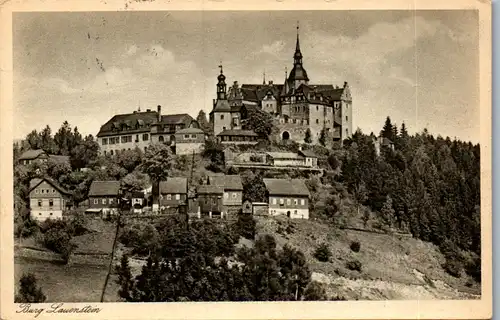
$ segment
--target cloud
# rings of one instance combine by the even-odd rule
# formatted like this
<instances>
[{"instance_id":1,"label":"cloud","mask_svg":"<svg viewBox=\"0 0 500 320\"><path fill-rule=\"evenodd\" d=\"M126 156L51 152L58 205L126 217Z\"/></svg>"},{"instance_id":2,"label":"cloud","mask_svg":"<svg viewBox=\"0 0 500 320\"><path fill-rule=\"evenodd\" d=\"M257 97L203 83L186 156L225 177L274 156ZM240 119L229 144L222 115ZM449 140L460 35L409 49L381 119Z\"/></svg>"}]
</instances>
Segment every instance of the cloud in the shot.
<instances>
[{"instance_id":1,"label":"cloud","mask_svg":"<svg viewBox=\"0 0 500 320\"><path fill-rule=\"evenodd\" d=\"M269 45L263 45L261 49L256 53L258 54L269 54L275 56L281 56L284 50L286 43L282 40L278 40Z\"/></svg>"},{"instance_id":2,"label":"cloud","mask_svg":"<svg viewBox=\"0 0 500 320\"><path fill-rule=\"evenodd\" d=\"M70 94L76 93L81 91L81 90L71 87L68 82L60 78L48 78L50 79L45 79L40 82L41 86L47 89L55 89L61 92L61 93Z\"/></svg>"}]
</instances>

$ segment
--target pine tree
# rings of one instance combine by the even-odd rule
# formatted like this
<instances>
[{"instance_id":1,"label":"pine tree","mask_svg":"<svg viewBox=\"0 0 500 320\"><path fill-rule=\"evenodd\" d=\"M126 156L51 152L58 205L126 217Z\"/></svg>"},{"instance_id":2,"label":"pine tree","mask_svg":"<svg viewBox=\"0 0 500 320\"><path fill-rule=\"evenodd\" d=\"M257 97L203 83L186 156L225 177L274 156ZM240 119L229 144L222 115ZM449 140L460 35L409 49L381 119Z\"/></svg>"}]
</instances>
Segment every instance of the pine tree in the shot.
<instances>
[{"instance_id":1,"label":"pine tree","mask_svg":"<svg viewBox=\"0 0 500 320\"><path fill-rule=\"evenodd\" d=\"M392 198L388 195L384 204L381 210L381 216L387 227L392 228L394 224L394 218L395 210L394 212Z\"/></svg>"},{"instance_id":2,"label":"pine tree","mask_svg":"<svg viewBox=\"0 0 500 320\"><path fill-rule=\"evenodd\" d=\"M117 271L119 279L118 280L118 284L120 284L120 288L118 292L119 296L127 301L132 301L132 294L134 282L133 281L129 264L129 260L128 255L124 254L121 259L120 265L118 266Z\"/></svg>"},{"instance_id":3,"label":"pine tree","mask_svg":"<svg viewBox=\"0 0 500 320\"><path fill-rule=\"evenodd\" d=\"M389 138L387 139L394 140L393 137L394 132L390 117L388 116L383 127L383 129L381 133L382 137Z\"/></svg>"},{"instance_id":4,"label":"pine tree","mask_svg":"<svg viewBox=\"0 0 500 320\"><path fill-rule=\"evenodd\" d=\"M323 128L320 133L320 137L319 137L318 141L321 146L325 146L326 144L326 130Z\"/></svg>"},{"instance_id":5,"label":"pine tree","mask_svg":"<svg viewBox=\"0 0 500 320\"><path fill-rule=\"evenodd\" d=\"M305 135L304 142L308 144L312 143L312 136L310 128L307 128L306 133L305 131Z\"/></svg>"},{"instance_id":6,"label":"pine tree","mask_svg":"<svg viewBox=\"0 0 500 320\"><path fill-rule=\"evenodd\" d=\"M46 297L43 293L41 289L37 285L37 279L33 274L29 273L27 274L23 274L20 280L20 285L19 294L15 296L15 303L42 303L46 301Z\"/></svg>"}]
</instances>

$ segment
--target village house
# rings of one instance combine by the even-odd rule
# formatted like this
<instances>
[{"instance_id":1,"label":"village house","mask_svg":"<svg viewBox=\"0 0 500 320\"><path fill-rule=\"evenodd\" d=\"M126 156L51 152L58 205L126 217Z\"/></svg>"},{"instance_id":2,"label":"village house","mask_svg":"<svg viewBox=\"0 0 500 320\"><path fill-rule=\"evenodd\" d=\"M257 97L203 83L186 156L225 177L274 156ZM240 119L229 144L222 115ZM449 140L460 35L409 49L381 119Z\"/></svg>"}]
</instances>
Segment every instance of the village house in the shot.
<instances>
[{"instance_id":1,"label":"village house","mask_svg":"<svg viewBox=\"0 0 500 320\"><path fill-rule=\"evenodd\" d=\"M131 208L133 212L134 213L139 214L143 212L143 209L146 205L145 193L142 191L132 191L134 192L130 192L129 196L131 200Z\"/></svg>"},{"instance_id":2,"label":"village house","mask_svg":"<svg viewBox=\"0 0 500 320\"><path fill-rule=\"evenodd\" d=\"M222 187L224 193L222 203L226 210L223 211L234 213L238 212L242 205L243 191L243 187L241 177L238 175L214 175L208 177L207 184Z\"/></svg>"},{"instance_id":3,"label":"village house","mask_svg":"<svg viewBox=\"0 0 500 320\"><path fill-rule=\"evenodd\" d=\"M394 145L394 143L389 139L385 137L381 136L377 137L379 138L373 138L373 143L375 148L375 152L377 156L380 156L381 150L381 149L385 147L388 148L393 151L395 150Z\"/></svg>"},{"instance_id":4,"label":"village house","mask_svg":"<svg viewBox=\"0 0 500 320\"><path fill-rule=\"evenodd\" d=\"M307 167L317 168L318 166L318 158L314 153L314 152L307 150L299 150L299 156L300 154L303 158L304 156L304 165Z\"/></svg>"},{"instance_id":5,"label":"village house","mask_svg":"<svg viewBox=\"0 0 500 320\"><path fill-rule=\"evenodd\" d=\"M120 202L120 196L121 192L120 187L120 181L93 181L90 187L89 194L89 207L85 212L94 213L99 212L103 215L113 215L118 213Z\"/></svg>"},{"instance_id":6,"label":"village house","mask_svg":"<svg viewBox=\"0 0 500 320\"><path fill-rule=\"evenodd\" d=\"M309 219L309 197L310 195L304 180L298 179L272 179L264 178L264 183L266 187L266 194L268 199L269 209L269 215L286 215L290 218L297 219Z\"/></svg>"},{"instance_id":7,"label":"village house","mask_svg":"<svg viewBox=\"0 0 500 320\"><path fill-rule=\"evenodd\" d=\"M175 134L175 142L176 140L175 153L178 155L183 155L195 153L202 153L205 140L205 135L204 131L198 128L187 128L179 130Z\"/></svg>"},{"instance_id":8,"label":"village house","mask_svg":"<svg viewBox=\"0 0 500 320\"><path fill-rule=\"evenodd\" d=\"M210 218L217 216L223 218L225 213L225 209L223 203L223 195L224 191L223 187L215 185L201 185L197 187L198 211L198 217L207 216Z\"/></svg>"},{"instance_id":9,"label":"village house","mask_svg":"<svg viewBox=\"0 0 500 320\"><path fill-rule=\"evenodd\" d=\"M185 213L187 209L187 197L188 189L187 178L181 177L171 177L164 181L160 181L159 186L159 205L161 212L180 213Z\"/></svg>"},{"instance_id":10,"label":"village house","mask_svg":"<svg viewBox=\"0 0 500 320\"><path fill-rule=\"evenodd\" d=\"M30 181L29 197L30 201L31 217L36 220L41 221L48 219L62 219L64 210L69 210L71 207L71 196L70 192L58 184L57 182L50 178L45 178L41 179L37 178Z\"/></svg>"},{"instance_id":11,"label":"village house","mask_svg":"<svg viewBox=\"0 0 500 320\"><path fill-rule=\"evenodd\" d=\"M276 166L289 166L296 167L305 166L305 162L304 157L299 154L292 152L266 152L269 157L269 161L271 165Z\"/></svg>"},{"instance_id":12,"label":"village house","mask_svg":"<svg viewBox=\"0 0 500 320\"><path fill-rule=\"evenodd\" d=\"M44 162L48 161L49 159L59 163L65 163L70 164L70 156L55 155L51 155L47 153L41 149L37 149L35 150L27 150L20 156L18 160L19 164L26 165L33 163L37 161Z\"/></svg>"},{"instance_id":13,"label":"village house","mask_svg":"<svg viewBox=\"0 0 500 320\"><path fill-rule=\"evenodd\" d=\"M235 145L254 145L258 143L258 136L255 132L250 130L236 129L231 129L229 130L225 130L217 135L217 140L224 145L232 144Z\"/></svg>"}]
</instances>

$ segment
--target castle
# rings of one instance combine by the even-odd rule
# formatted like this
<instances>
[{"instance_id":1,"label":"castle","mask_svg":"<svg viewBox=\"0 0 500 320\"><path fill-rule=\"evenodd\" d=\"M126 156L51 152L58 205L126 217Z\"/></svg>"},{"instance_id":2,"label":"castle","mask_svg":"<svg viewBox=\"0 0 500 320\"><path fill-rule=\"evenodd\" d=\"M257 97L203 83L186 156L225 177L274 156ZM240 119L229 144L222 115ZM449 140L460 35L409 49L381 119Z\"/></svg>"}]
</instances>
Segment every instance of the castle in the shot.
<instances>
[{"instance_id":1,"label":"castle","mask_svg":"<svg viewBox=\"0 0 500 320\"><path fill-rule=\"evenodd\" d=\"M326 141L340 143L352 135L352 99L349 86L346 81L342 87L326 84L310 84L308 75L304 67L299 38L299 28L297 25L297 36L293 67L289 74L285 70L285 79L283 84L274 84L272 80L266 83L265 78L262 84L244 84L240 86L236 80L227 91L226 79L221 64L217 87L217 98L213 102L213 109L210 113L210 121L215 136L228 133L236 135L238 131L244 132L242 122L245 116L245 109L257 107L273 116L277 130L276 140L291 140L302 143L305 139L307 129L310 130L312 143L318 143L323 129Z\"/></svg>"}]
</instances>

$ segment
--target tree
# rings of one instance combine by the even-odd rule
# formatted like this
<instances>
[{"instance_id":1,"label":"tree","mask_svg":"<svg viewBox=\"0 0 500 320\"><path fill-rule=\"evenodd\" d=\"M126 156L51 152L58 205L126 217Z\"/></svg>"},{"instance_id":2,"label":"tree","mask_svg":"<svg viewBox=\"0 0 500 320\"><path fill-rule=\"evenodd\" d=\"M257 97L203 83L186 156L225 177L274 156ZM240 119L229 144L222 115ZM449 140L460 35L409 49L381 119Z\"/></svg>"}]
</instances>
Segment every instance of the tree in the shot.
<instances>
[{"instance_id":1,"label":"tree","mask_svg":"<svg viewBox=\"0 0 500 320\"><path fill-rule=\"evenodd\" d=\"M206 138L203 154L204 157L209 159L211 162L208 169L209 169L215 172L220 172L223 170L225 163L224 149L221 143L212 137L207 139Z\"/></svg>"},{"instance_id":2,"label":"tree","mask_svg":"<svg viewBox=\"0 0 500 320\"><path fill-rule=\"evenodd\" d=\"M99 146L97 142L92 135L87 135L84 139L82 143L77 145L72 149L70 159L71 166L75 169L79 169L84 168L90 165L96 161L98 157L99 153Z\"/></svg>"},{"instance_id":3,"label":"tree","mask_svg":"<svg viewBox=\"0 0 500 320\"><path fill-rule=\"evenodd\" d=\"M64 122L58 131L54 136L54 141L58 148L61 155L70 155L71 147L72 133L71 128L68 122L64 120Z\"/></svg>"},{"instance_id":4,"label":"tree","mask_svg":"<svg viewBox=\"0 0 500 320\"><path fill-rule=\"evenodd\" d=\"M249 108L248 111L248 116L247 120L245 124L245 129L252 130L262 139L268 140L270 135L272 134L273 128L273 120L272 116L268 113L260 109L256 108Z\"/></svg>"},{"instance_id":5,"label":"tree","mask_svg":"<svg viewBox=\"0 0 500 320\"><path fill-rule=\"evenodd\" d=\"M256 231L256 222L252 215L250 214L244 214L240 212L238 216L238 218L234 226L237 233L240 236L250 240L254 240Z\"/></svg>"},{"instance_id":6,"label":"tree","mask_svg":"<svg viewBox=\"0 0 500 320\"><path fill-rule=\"evenodd\" d=\"M15 297L15 303L42 303L46 301L46 297L43 292L41 288L37 286L37 281L36 277L31 273L23 274L20 279L20 286L19 293Z\"/></svg>"},{"instance_id":7,"label":"tree","mask_svg":"<svg viewBox=\"0 0 500 320\"><path fill-rule=\"evenodd\" d=\"M125 169L129 173L133 172L137 167L141 164L144 157L144 153L137 147L131 150L126 150L121 152L115 156L115 160L118 165ZM171 167L173 163L173 154L169 154L171 159L169 162ZM171 149L166 146L162 149Z\"/></svg>"},{"instance_id":8,"label":"tree","mask_svg":"<svg viewBox=\"0 0 500 320\"><path fill-rule=\"evenodd\" d=\"M323 284L317 281L311 281L307 287L304 294L304 300L309 301L320 301L327 300L326 292L325 288Z\"/></svg>"},{"instance_id":9,"label":"tree","mask_svg":"<svg viewBox=\"0 0 500 320\"><path fill-rule=\"evenodd\" d=\"M392 141L394 141L393 134L394 136L394 132L393 125L392 125L390 117L388 116L386 119L383 129L381 133L382 137L384 137L391 140Z\"/></svg>"},{"instance_id":10,"label":"tree","mask_svg":"<svg viewBox=\"0 0 500 320\"><path fill-rule=\"evenodd\" d=\"M120 284L120 288L118 292L119 296L126 301L131 301L132 297L131 290L134 284L129 263L129 258L127 254L123 254L120 261L120 265L117 266L118 282Z\"/></svg>"},{"instance_id":11,"label":"tree","mask_svg":"<svg viewBox=\"0 0 500 320\"><path fill-rule=\"evenodd\" d=\"M37 149L41 149L42 147L42 141L40 136L36 130L33 130L27 135L25 140L28 142L30 149L36 150Z\"/></svg>"},{"instance_id":12,"label":"tree","mask_svg":"<svg viewBox=\"0 0 500 320\"><path fill-rule=\"evenodd\" d=\"M325 146L326 144L326 130L323 128L320 133L320 137L319 137L318 141L321 146Z\"/></svg>"},{"instance_id":13,"label":"tree","mask_svg":"<svg viewBox=\"0 0 500 320\"><path fill-rule=\"evenodd\" d=\"M362 181L358 184L357 184L354 190L354 194L353 194L356 201L357 216L359 216L360 207L362 203L368 199L368 191L364 182Z\"/></svg>"},{"instance_id":14,"label":"tree","mask_svg":"<svg viewBox=\"0 0 500 320\"><path fill-rule=\"evenodd\" d=\"M41 148L42 149L46 152L50 154L55 154L56 152L57 147L53 139L50 127L47 125L42 131L40 134Z\"/></svg>"},{"instance_id":15,"label":"tree","mask_svg":"<svg viewBox=\"0 0 500 320\"><path fill-rule=\"evenodd\" d=\"M139 171L135 171L133 172L128 174L121 180L121 184L124 190L129 192L145 190L149 185L150 187L150 180L147 174L143 173Z\"/></svg>"},{"instance_id":16,"label":"tree","mask_svg":"<svg viewBox=\"0 0 500 320\"><path fill-rule=\"evenodd\" d=\"M392 228L394 223L394 215L395 211L393 208L392 198L388 195L384 204L381 210L381 217L387 227Z\"/></svg>"},{"instance_id":17,"label":"tree","mask_svg":"<svg viewBox=\"0 0 500 320\"><path fill-rule=\"evenodd\" d=\"M312 143L312 136L310 128L307 128L306 133L305 131L305 135L304 142L308 144Z\"/></svg>"},{"instance_id":18,"label":"tree","mask_svg":"<svg viewBox=\"0 0 500 320\"><path fill-rule=\"evenodd\" d=\"M202 110L200 110L198 114L196 119L200 127L206 134L210 134L212 132L210 123L208 122L206 113Z\"/></svg>"},{"instance_id":19,"label":"tree","mask_svg":"<svg viewBox=\"0 0 500 320\"><path fill-rule=\"evenodd\" d=\"M173 159L171 149L167 146L163 144L154 144L149 147L145 153L145 155L139 167L141 171L149 176L153 182L157 183L162 180L166 179L168 176L173 163Z\"/></svg>"},{"instance_id":20,"label":"tree","mask_svg":"<svg viewBox=\"0 0 500 320\"><path fill-rule=\"evenodd\" d=\"M243 181L243 200L249 200L252 202L261 202L265 201L266 195L266 188L263 179L262 175L257 174L248 178Z\"/></svg>"}]
</instances>

